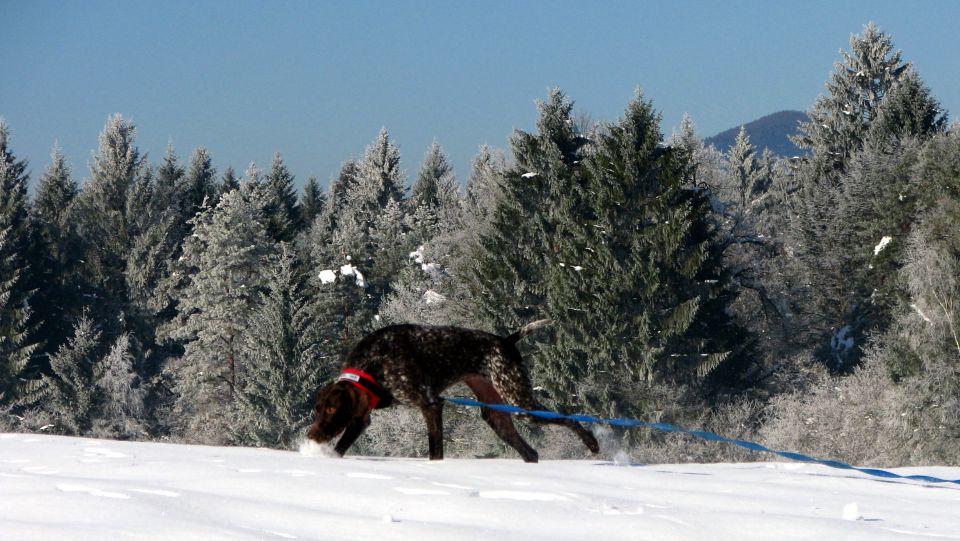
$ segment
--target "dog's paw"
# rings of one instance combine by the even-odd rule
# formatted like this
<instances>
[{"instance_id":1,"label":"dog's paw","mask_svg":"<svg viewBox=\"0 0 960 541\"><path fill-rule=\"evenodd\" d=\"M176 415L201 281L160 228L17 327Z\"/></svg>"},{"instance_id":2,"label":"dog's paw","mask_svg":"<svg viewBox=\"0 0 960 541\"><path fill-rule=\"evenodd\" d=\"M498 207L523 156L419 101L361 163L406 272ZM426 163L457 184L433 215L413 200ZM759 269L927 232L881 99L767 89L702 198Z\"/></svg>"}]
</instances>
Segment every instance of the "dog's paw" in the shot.
<instances>
[{"instance_id":1,"label":"dog's paw","mask_svg":"<svg viewBox=\"0 0 960 541\"><path fill-rule=\"evenodd\" d=\"M299 453L304 456L315 457L334 458L338 458L341 456L329 445L316 443L315 441L308 439L304 439L299 446Z\"/></svg>"}]
</instances>

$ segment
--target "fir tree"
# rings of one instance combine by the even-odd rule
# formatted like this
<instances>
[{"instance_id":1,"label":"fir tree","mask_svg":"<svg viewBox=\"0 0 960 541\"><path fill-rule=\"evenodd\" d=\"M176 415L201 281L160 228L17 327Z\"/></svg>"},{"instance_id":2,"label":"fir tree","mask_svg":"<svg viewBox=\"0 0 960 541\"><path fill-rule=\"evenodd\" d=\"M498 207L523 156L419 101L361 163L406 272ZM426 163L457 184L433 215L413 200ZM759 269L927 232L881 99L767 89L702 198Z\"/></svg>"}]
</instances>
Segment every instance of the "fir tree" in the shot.
<instances>
[{"instance_id":1,"label":"fir tree","mask_svg":"<svg viewBox=\"0 0 960 541\"><path fill-rule=\"evenodd\" d=\"M871 22L864 29L863 35L851 35L849 52L841 50L842 62L837 62L830 79L826 84L827 94L819 96L808 114L810 122L800 124L800 134L793 140L800 148L809 149L820 158L825 168L842 171L850 157L861 145L866 132L877 117L883 99L908 71L910 66L901 60L902 52L893 50L892 38L880 30L877 25Z\"/></svg>"},{"instance_id":2,"label":"fir tree","mask_svg":"<svg viewBox=\"0 0 960 541\"><path fill-rule=\"evenodd\" d=\"M303 221L300 210L295 189L293 185L294 178L284 163L280 154L276 152L271 166L271 170L264 180L265 195L267 199L265 206L265 216L267 220L268 233L276 242L290 242L303 228Z\"/></svg>"},{"instance_id":3,"label":"fir tree","mask_svg":"<svg viewBox=\"0 0 960 541\"><path fill-rule=\"evenodd\" d=\"M251 330L250 316L260 307L266 269L275 250L266 230L266 219L263 215L260 186L248 181L239 189L224 194L217 207L203 211L193 220L194 232L186 241L177 274L182 280L177 297L178 315L170 325L169 335L183 343L184 356L170 364L168 371L175 380L176 393L180 396L175 406L182 424L176 429L205 441L222 441L223 433L206 426L210 420L225 413L243 379L242 343L245 334Z\"/></svg>"},{"instance_id":4,"label":"fir tree","mask_svg":"<svg viewBox=\"0 0 960 541\"><path fill-rule=\"evenodd\" d=\"M797 168L798 190L790 197L793 213L788 251L793 257L792 279L796 286L793 309L801 316L806 345L819 346L821 359L829 359L833 367L849 369L859 360L864 335L889 323L890 296L896 294L892 282L871 271L873 249L884 236L899 237L900 243L884 255L883 271L895 276L906 228L913 219L909 193L903 190L903 172L916 154L912 140L924 138L943 129L939 108L899 52L893 52L892 39L870 23L862 35L851 37L851 52L842 51L844 61L839 63L827 84L828 94L819 98L809 113L810 122L802 125L796 143L813 151ZM881 292L873 298L874 288Z\"/></svg>"},{"instance_id":5,"label":"fir tree","mask_svg":"<svg viewBox=\"0 0 960 541\"><path fill-rule=\"evenodd\" d=\"M216 200L210 202L211 205L215 205L219 200L222 195L239 188L240 184L239 178L236 175L236 173L232 167L227 167L223 175L222 180L218 189L218 194Z\"/></svg>"},{"instance_id":6,"label":"fir tree","mask_svg":"<svg viewBox=\"0 0 960 541\"><path fill-rule=\"evenodd\" d=\"M30 402L38 404L54 416L57 432L78 435L88 434L96 421L98 404L101 400L95 383L103 377L105 365L100 360L101 339L102 333L94 328L93 321L85 314L75 325L72 337L50 357L51 373L43 376L38 387L29 397Z\"/></svg>"},{"instance_id":7,"label":"fir tree","mask_svg":"<svg viewBox=\"0 0 960 541\"><path fill-rule=\"evenodd\" d=\"M28 261L25 256L29 246L30 234L28 219L26 162L17 160L8 146L9 130L4 120L0 118L0 403L15 400L28 370L32 355L38 347L33 336L36 330L31 321L32 310L30 305L35 292L27 288Z\"/></svg>"},{"instance_id":8,"label":"fir tree","mask_svg":"<svg viewBox=\"0 0 960 541\"><path fill-rule=\"evenodd\" d=\"M498 332L506 334L543 315L544 293L544 269L557 265L555 209L563 197L571 197L578 190L581 150L587 139L575 132L571 113L573 105L560 90L553 90L547 101L538 104L540 112L536 134L517 130L511 138L511 149L516 163L503 174L499 188L500 194L488 230L481 234L476 266L471 270L470 279L475 290L477 318Z\"/></svg>"},{"instance_id":9,"label":"fir tree","mask_svg":"<svg viewBox=\"0 0 960 541\"><path fill-rule=\"evenodd\" d=\"M730 277L721 264L722 248L711 221L709 200L702 191L684 187L687 165L676 151L663 145L658 116L639 92L620 122L602 130L574 196L562 202L553 212L566 214L556 230L558 252L556 261L548 268L546 306L558 326L556 340L544 347L549 381L557 391L573 391L568 382L577 382L582 395L597 406L618 402L625 408L631 399L611 390L629 388L629 382L697 380L712 374L715 379L736 380L743 365L743 332L725 312L734 295Z\"/></svg>"},{"instance_id":10,"label":"fir tree","mask_svg":"<svg viewBox=\"0 0 960 541\"><path fill-rule=\"evenodd\" d=\"M94 384L99 396L100 401L95 427L97 434L114 438L136 438L146 434L143 422L145 415L145 402L146 391L135 368L137 359L135 341L129 334L124 333L120 335L107 354L100 362L100 368L96 371L99 376Z\"/></svg>"},{"instance_id":11,"label":"fir tree","mask_svg":"<svg viewBox=\"0 0 960 541\"><path fill-rule=\"evenodd\" d=\"M185 222L193 218L202 207L205 200L209 200L213 205L217 192L217 187L215 181L216 171L212 164L212 159L208 151L203 147L199 147L194 151L187 169L177 189L181 199L182 219Z\"/></svg>"},{"instance_id":12,"label":"fir tree","mask_svg":"<svg viewBox=\"0 0 960 541\"><path fill-rule=\"evenodd\" d=\"M464 228L478 234L481 225L489 222L496 206L499 195L500 180L506 168L505 159L502 152L495 151L486 145L483 145L474 159L471 174L467 182L464 206L466 210L465 215L468 225Z\"/></svg>"},{"instance_id":13,"label":"fir tree","mask_svg":"<svg viewBox=\"0 0 960 541\"><path fill-rule=\"evenodd\" d=\"M334 375L336 358L331 357L326 349L327 339L321 335L316 304L307 296L306 278L290 246L284 243L279 260L270 269L262 304L251 314L251 327L257 331L244 334L242 347L246 366L246 376L238 389L235 414L236 418L234 438L241 443L280 448L291 448L302 435L311 418L315 390L318 384Z\"/></svg>"},{"instance_id":14,"label":"fir tree","mask_svg":"<svg viewBox=\"0 0 960 541\"><path fill-rule=\"evenodd\" d=\"M332 186L330 202L320 219L315 222L309 236L313 261L318 271L344 269L351 272L334 286L320 288L326 290L338 289L340 302L330 307L332 317L338 327L342 345L346 347L373 327L382 301L391 290L391 283L413 247L407 231L405 175L400 168L400 154L384 128L373 143L367 147L362 161L345 163L339 177Z\"/></svg>"},{"instance_id":15,"label":"fir tree","mask_svg":"<svg viewBox=\"0 0 960 541\"><path fill-rule=\"evenodd\" d=\"M46 353L53 353L72 333L72 323L79 315L78 307L82 305L80 294L81 285L77 277L79 264L82 259L81 243L77 242L76 214L71 206L80 190L59 148L55 147L52 153L52 161L41 178L36 190L31 212L31 219L36 235L34 242L36 247L29 252L34 256L31 262L31 280L37 293L32 304L37 319L40 323L39 337Z\"/></svg>"},{"instance_id":16,"label":"fir tree","mask_svg":"<svg viewBox=\"0 0 960 541\"><path fill-rule=\"evenodd\" d=\"M155 172L151 189L153 193L151 199L158 210L174 209L180 210L183 205L180 189L186 170L180 163L172 143L167 146L167 153L162 162Z\"/></svg>"},{"instance_id":17,"label":"fir tree","mask_svg":"<svg viewBox=\"0 0 960 541\"><path fill-rule=\"evenodd\" d=\"M90 316L106 326L110 335L121 325L127 294L124 271L134 229L128 209L136 211L133 218L140 219L141 208L135 204L132 209L128 205L128 197L137 179L146 172L146 162L135 145L135 125L118 114L110 117L100 137L100 144L91 164L91 177L77 198L78 232L85 251L82 274L86 284L83 293L94 309ZM144 203L143 199L134 203Z\"/></svg>"},{"instance_id":18,"label":"fir tree","mask_svg":"<svg viewBox=\"0 0 960 541\"><path fill-rule=\"evenodd\" d=\"M302 216L305 226L309 227L313 224L317 217L323 213L327 199L315 177L309 177L306 181L300 203L300 207Z\"/></svg>"},{"instance_id":19,"label":"fir tree","mask_svg":"<svg viewBox=\"0 0 960 541\"><path fill-rule=\"evenodd\" d=\"M359 193L364 199L361 203L361 208L375 212L385 207L390 200L401 202L406 199L406 176L400 168L400 155L399 148L392 143L386 128L382 128L375 142L368 146L364 154L364 158L359 164L358 187Z\"/></svg>"},{"instance_id":20,"label":"fir tree","mask_svg":"<svg viewBox=\"0 0 960 541\"><path fill-rule=\"evenodd\" d=\"M415 233L418 238L415 242L426 242L430 239L439 235L444 229L449 231L460 226L459 222L461 206L457 183L452 167L438 142L434 141L424 158L416 182L413 187L409 205L412 210Z\"/></svg>"}]
</instances>

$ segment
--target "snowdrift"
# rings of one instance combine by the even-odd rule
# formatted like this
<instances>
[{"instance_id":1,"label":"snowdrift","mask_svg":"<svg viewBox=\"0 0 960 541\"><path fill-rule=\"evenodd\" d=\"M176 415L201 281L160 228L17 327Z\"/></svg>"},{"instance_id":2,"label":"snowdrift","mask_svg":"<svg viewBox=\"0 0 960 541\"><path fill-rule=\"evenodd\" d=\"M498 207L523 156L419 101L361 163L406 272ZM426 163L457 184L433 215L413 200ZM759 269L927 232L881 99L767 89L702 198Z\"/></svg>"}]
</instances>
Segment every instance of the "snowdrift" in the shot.
<instances>
[{"instance_id":1,"label":"snowdrift","mask_svg":"<svg viewBox=\"0 0 960 541\"><path fill-rule=\"evenodd\" d=\"M619 466L603 461L549 461L531 465L512 459L424 461L357 457L342 459L282 451L112 441L25 434L0 434L0 540L207 539L495 540L790 539L892 539L935 538L960 539L960 489L909 482L893 482L816 465L765 462L740 464ZM960 468L923 468L921 472L947 478L960 478ZM904 468L898 473L919 473L921 469Z\"/></svg>"}]
</instances>

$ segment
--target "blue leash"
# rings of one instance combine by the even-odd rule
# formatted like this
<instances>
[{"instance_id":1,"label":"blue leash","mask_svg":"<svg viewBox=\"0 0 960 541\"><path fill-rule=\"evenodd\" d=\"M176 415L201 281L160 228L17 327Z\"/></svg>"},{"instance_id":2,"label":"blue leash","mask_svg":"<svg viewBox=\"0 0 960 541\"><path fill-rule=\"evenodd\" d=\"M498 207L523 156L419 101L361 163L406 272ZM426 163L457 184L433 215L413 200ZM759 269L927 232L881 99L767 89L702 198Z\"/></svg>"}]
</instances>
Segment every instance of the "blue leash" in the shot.
<instances>
[{"instance_id":1,"label":"blue leash","mask_svg":"<svg viewBox=\"0 0 960 541\"><path fill-rule=\"evenodd\" d=\"M667 432L674 432L688 434L706 440L733 444L754 451L770 453L796 461L820 464L834 468L856 471L874 476L892 479L902 479L935 483L947 483L960 485L960 480L950 480L924 475L902 475L880 469L855 467L838 461L819 459L798 453L773 450L758 443L728 438L710 432L691 430L666 423L654 423L631 419L608 419L585 415L566 415L550 411L530 410L506 404L489 404L463 398L441 397L446 401L463 406L491 409L512 414L525 414L547 419L563 419L592 424L602 424L621 427L646 427Z\"/></svg>"}]
</instances>

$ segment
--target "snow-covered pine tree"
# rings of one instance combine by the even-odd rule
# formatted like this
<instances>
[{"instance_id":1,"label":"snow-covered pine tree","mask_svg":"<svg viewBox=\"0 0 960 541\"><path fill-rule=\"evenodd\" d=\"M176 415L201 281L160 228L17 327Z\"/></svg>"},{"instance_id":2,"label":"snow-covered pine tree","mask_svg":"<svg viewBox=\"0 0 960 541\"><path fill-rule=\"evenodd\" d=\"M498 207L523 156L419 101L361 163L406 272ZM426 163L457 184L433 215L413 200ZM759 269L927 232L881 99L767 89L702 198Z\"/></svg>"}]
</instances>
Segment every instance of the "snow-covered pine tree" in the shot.
<instances>
[{"instance_id":1,"label":"snow-covered pine tree","mask_svg":"<svg viewBox=\"0 0 960 541\"><path fill-rule=\"evenodd\" d=\"M853 278L864 276L862 261L873 257L872 250L882 238L854 241L848 231L860 227L855 222L864 218L874 223L885 220L849 213L856 207L875 206L867 200L883 201L880 205L897 207L902 192L898 192L894 202L881 194L892 186L886 186L895 175L861 174L872 167L877 150L883 153L912 137L934 133L943 126L936 113L938 107L912 73L910 65L902 61L900 51L893 52L892 38L872 23L865 27L863 34L851 36L851 52L842 51L843 62L838 62L827 86L828 94L819 98L809 113L810 122L802 124L795 143L812 151L796 170L797 190L790 199L793 215L788 253L794 256L791 272L797 293L792 308L802 319L798 327L806 330L805 345L820 346L821 358L830 359L834 367L851 368L860 355L858 337L878 322L882 327L884 319L858 313L864 305L863 284ZM913 220L899 212L908 206L900 205L892 221L905 223ZM891 105L891 111L885 117L885 105Z\"/></svg>"},{"instance_id":2,"label":"snow-covered pine tree","mask_svg":"<svg viewBox=\"0 0 960 541\"><path fill-rule=\"evenodd\" d=\"M379 132L376 141L366 148L363 160L359 162L359 174L357 179L359 186L358 195L364 198L360 207L375 212L385 207L390 200L402 202L406 199L407 190L405 173L400 169L400 150L390 139L389 133L384 126Z\"/></svg>"},{"instance_id":3,"label":"snow-covered pine tree","mask_svg":"<svg viewBox=\"0 0 960 541\"><path fill-rule=\"evenodd\" d=\"M466 231L465 206L461 198L453 170L439 144L435 141L425 156L409 204L413 214L412 242L404 245L417 248L401 256L404 265L391 284L391 292L381 307L380 314L386 323L414 322L425 324L469 324L463 308L464 291L454 267L465 268L470 245L467 236L476 231Z\"/></svg>"},{"instance_id":4,"label":"snow-covered pine tree","mask_svg":"<svg viewBox=\"0 0 960 541\"><path fill-rule=\"evenodd\" d=\"M426 242L444 232L460 227L459 219L461 207L458 187L453 168L438 142L434 140L423 161L416 181L413 186L409 204L413 218L416 241L420 243Z\"/></svg>"},{"instance_id":5,"label":"snow-covered pine tree","mask_svg":"<svg viewBox=\"0 0 960 541\"><path fill-rule=\"evenodd\" d=\"M218 186L216 198L210 201L210 205L212 206L216 205L222 195L239 188L240 186L240 181L236 174L235 170L231 167L228 166L224 172L220 185Z\"/></svg>"},{"instance_id":6,"label":"snow-covered pine tree","mask_svg":"<svg viewBox=\"0 0 960 541\"><path fill-rule=\"evenodd\" d=\"M688 170L686 174L688 185L700 189L705 189L715 194L721 194L725 176L723 171L724 167L724 155L713 146L705 146L703 141L697 133L695 123L688 113L683 115L679 130L675 130L670 139L669 145L680 153L682 161L687 164Z\"/></svg>"},{"instance_id":7,"label":"snow-covered pine tree","mask_svg":"<svg viewBox=\"0 0 960 541\"><path fill-rule=\"evenodd\" d=\"M264 198L261 185L249 180L238 189L224 194L216 207L203 210L193 221L194 232L185 242L182 256L176 271L182 280L176 296L178 314L168 327L170 336L183 344L184 355L168 364L167 372L174 380L176 418L181 424L174 429L186 437L199 441L224 442L224 432L209 423L225 414L244 376L243 339L251 329L250 316L260 307L268 270L276 248L267 233L262 204ZM249 179L257 177L254 172L247 175Z\"/></svg>"},{"instance_id":8,"label":"snow-covered pine tree","mask_svg":"<svg viewBox=\"0 0 960 541\"><path fill-rule=\"evenodd\" d=\"M167 152L161 164L155 170L153 181L151 188L152 194L151 198L153 203L159 210L174 209L179 209L183 207L180 189L186 170L180 162L171 142L167 148Z\"/></svg>"},{"instance_id":9,"label":"snow-covered pine tree","mask_svg":"<svg viewBox=\"0 0 960 541\"><path fill-rule=\"evenodd\" d=\"M268 233L275 242L290 242L303 229L304 225L294 185L294 177L289 171L278 151L274 156L270 171L264 178L265 195L267 199L265 206Z\"/></svg>"},{"instance_id":10,"label":"snow-covered pine tree","mask_svg":"<svg viewBox=\"0 0 960 541\"><path fill-rule=\"evenodd\" d=\"M27 288L26 274L30 271L26 256L30 241L28 215L26 162L16 159L9 147L9 129L4 120L0 117L0 404L9 403L17 399L23 380L27 376L32 355L38 346L33 335L37 330L31 320L32 311L30 305L35 292Z\"/></svg>"},{"instance_id":11,"label":"snow-covered pine tree","mask_svg":"<svg viewBox=\"0 0 960 541\"><path fill-rule=\"evenodd\" d=\"M547 268L557 265L556 215L562 199L575 197L579 193L581 149L588 140L576 132L571 114L573 104L558 88L551 91L547 101L538 103L539 115L536 134L516 130L509 141L515 162L500 178L499 197L488 229L480 237L477 261L469 276L475 300L476 319L497 332L507 334L544 315L545 294L544 285Z\"/></svg>"},{"instance_id":12,"label":"snow-covered pine tree","mask_svg":"<svg viewBox=\"0 0 960 541\"><path fill-rule=\"evenodd\" d=\"M128 197L137 179L147 171L146 159L140 153L135 144L136 127L118 113L109 118L100 136L99 147L90 164L91 176L76 199L79 237L85 251L83 259L85 263L80 269L85 282L83 294L91 309L91 317L104 327L109 336L122 327L127 294L125 271L133 234L128 205Z\"/></svg>"},{"instance_id":13,"label":"snow-covered pine tree","mask_svg":"<svg viewBox=\"0 0 960 541\"><path fill-rule=\"evenodd\" d=\"M107 354L100 362L100 368L96 371L99 376L94 383L100 401L93 429L96 435L113 438L128 439L143 437L147 433L143 423L145 411L144 402L147 392L135 368L137 357L135 341L129 334L125 333L119 336Z\"/></svg>"},{"instance_id":14,"label":"snow-covered pine tree","mask_svg":"<svg viewBox=\"0 0 960 541\"><path fill-rule=\"evenodd\" d=\"M347 347L376 325L376 316L383 298L390 292L390 285L412 248L407 229L405 173L400 169L400 151L390 140L387 130L382 129L374 142L368 146L361 161L345 163L338 178L332 185L330 201L321 217L313 224L309 237L311 257L317 271L314 276L325 270L339 273L335 284L318 284L318 288L338 298L338 302L325 304L330 311L327 315L335 325L343 347Z\"/></svg>"},{"instance_id":15,"label":"snow-covered pine tree","mask_svg":"<svg viewBox=\"0 0 960 541\"><path fill-rule=\"evenodd\" d=\"M37 292L31 305L34 309L35 318L40 322L39 338L45 353L53 353L72 333L72 322L79 316L78 307L82 305L80 294L81 287L77 275L82 255L80 243L76 242L76 224L72 204L79 192L79 187L72 177L70 168L59 148L55 147L52 152L51 163L41 177L35 192L30 218L36 233L36 249L30 251L34 256L30 278Z\"/></svg>"},{"instance_id":16,"label":"snow-covered pine tree","mask_svg":"<svg viewBox=\"0 0 960 541\"><path fill-rule=\"evenodd\" d=\"M300 201L300 208L305 228L311 227L315 220L323 211L327 201L326 196L315 177L311 176L306 181Z\"/></svg>"},{"instance_id":17,"label":"snow-covered pine tree","mask_svg":"<svg viewBox=\"0 0 960 541\"><path fill-rule=\"evenodd\" d=\"M620 121L601 130L567 198L558 198L551 209L556 221L551 243L555 252L542 270L545 314L555 321L556 337L542 346L541 379L559 403L574 394L593 407L614 414L642 406L644 397L629 394L639 382L701 381L709 375L736 378L742 366L743 333L726 311L734 295L730 276L721 263L722 247L711 219L707 193L685 185L688 167L681 154L663 145L658 116L639 91Z\"/></svg>"},{"instance_id":18,"label":"snow-covered pine tree","mask_svg":"<svg viewBox=\"0 0 960 541\"><path fill-rule=\"evenodd\" d=\"M800 124L799 134L794 139L795 144L812 152L825 169L843 171L851 155L862 145L864 135L879 113L881 103L886 95L909 70L910 65L902 61L902 51L894 51L891 36L883 32L874 22L865 25L863 35L852 35L850 39L850 52L841 50L842 61L836 63L830 78L825 84L827 93L818 97L808 114L809 122Z\"/></svg>"},{"instance_id":19,"label":"snow-covered pine tree","mask_svg":"<svg viewBox=\"0 0 960 541\"><path fill-rule=\"evenodd\" d=\"M96 383L103 377L105 365L100 360L102 346L101 339L102 333L95 329L93 321L87 315L83 315L75 325L72 337L50 357L50 374L43 375L39 383L25 399L29 404L35 404L53 416L55 432L77 435L89 434L97 415L97 409L101 400Z\"/></svg>"},{"instance_id":20,"label":"snow-covered pine tree","mask_svg":"<svg viewBox=\"0 0 960 541\"><path fill-rule=\"evenodd\" d=\"M936 364L951 365L955 371L960 369L960 273L960 237L955 226L960 217L960 130L952 129L950 133L934 136L923 149L912 171L911 185L916 187L917 220L907 239L901 241L904 265L897 275L905 293L894 313L894 325L885 341L892 347L890 354L883 358L889 372L897 378L921 374Z\"/></svg>"},{"instance_id":21,"label":"snow-covered pine tree","mask_svg":"<svg viewBox=\"0 0 960 541\"><path fill-rule=\"evenodd\" d=\"M311 422L315 391L320 384L334 376L339 358L331 355L329 337L322 336L315 298L308 295L306 276L290 245L283 243L279 258L270 268L262 303L250 316L250 326L256 331L243 334L242 344L246 375L238 387L234 413L236 419L230 423L235 441L242 444L280 448L292 448L303 435L307 425Z\"/></svg>"},{"instance_id":22,"label":"snow-covered pine tree","mask_svg":"<svg viewBox=\"0 0 960 541\"><path fill-rule=\"evenodd\" d=\"M484 144L473 161L471 174L467 181L464 204L465 210L465 228L471 237L476 237L484 226L489 223L497 204L499 193L500 180L506 169L506 161L502 151L495 150Z\"/></svg>"},{"instance_id":23,"label":"snow-covered pine tree","mask_svg":"<svg viewBox=\"0 0 960 541\"><path fill-rule=\"evenodd\" d=\"M212 159L206 148L200 146L193 153L185 173L182 178L177 190L180 195L182 222L187 222L195 216L201 209L204 201L208 200L214 205L218 188L215 181L216 171L212 164Z\"/></svg>"}]
</instances>

